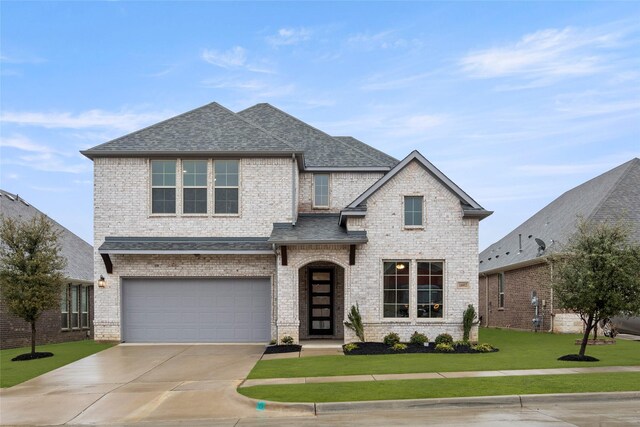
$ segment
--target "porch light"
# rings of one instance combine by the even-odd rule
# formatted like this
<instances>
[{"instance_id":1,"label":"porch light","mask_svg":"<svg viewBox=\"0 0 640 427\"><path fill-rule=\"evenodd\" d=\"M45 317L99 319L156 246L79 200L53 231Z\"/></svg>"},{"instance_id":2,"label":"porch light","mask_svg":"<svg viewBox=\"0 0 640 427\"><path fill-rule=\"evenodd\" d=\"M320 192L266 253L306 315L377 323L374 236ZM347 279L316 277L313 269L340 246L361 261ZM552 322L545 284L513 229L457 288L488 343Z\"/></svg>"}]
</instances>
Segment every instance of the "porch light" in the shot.
<instances>
[{"instance_id":1,"label":"porch light","mask_svg":"<svg viewBox=\"0 0 640 427\"><path fill-rule=\"evenodd\" d=\"M103 275L101 275L98 281L98 286L101 288L106 288L106 281Z\"/></svg>"},{"instance_id":2,"label":"porch light","mask_svg":"<svg viewBox=\"0 0 640 427\"><path fill-rule=\"evenodd\" d=\"M398 263L397 266L397 270L401 270L405 269L405 265L402 263Z\"/></svg>"}]
</instances>

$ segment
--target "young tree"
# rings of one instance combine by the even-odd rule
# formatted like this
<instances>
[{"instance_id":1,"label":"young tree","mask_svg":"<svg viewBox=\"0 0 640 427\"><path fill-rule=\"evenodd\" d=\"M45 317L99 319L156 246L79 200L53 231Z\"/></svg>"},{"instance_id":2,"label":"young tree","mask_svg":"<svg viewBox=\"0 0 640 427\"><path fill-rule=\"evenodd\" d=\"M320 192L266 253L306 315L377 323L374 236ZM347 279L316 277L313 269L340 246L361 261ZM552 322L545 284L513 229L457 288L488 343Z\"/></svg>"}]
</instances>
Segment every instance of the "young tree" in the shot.
<instances>
[{"instance_id":1,"label":"young tree","mask_svg":"<svg viewBox=\"0 0 640 427\"><path fill-rule=\"evenodd\" d=\"M575 234L561 253L552 258L556 267L553 285L555 296L562 308L571 310L578 314L584 323L585 329L579 355L584 357L590 332L600 320L622 314L634 315L640 313L640 245L629 240L630 230L621 224L611 224L590 222L580 219Z\"/></svg>"},{"instance_id":2,"label":"young tree","mask_svg":"<svg viewBox=\"0 0 640 427\"><path fill-rule=\"evenodd\" d=\"M0 284L2 295L9 312L31 324L31 355L35 358L36 330L36 323L42 312L59 306L60 302L61 288L64 283L63 271L67 261L59 254L60 248L58 244L59 232L54 229L52 223L43 215L38 215L27 221L21 221L10 218L0 218Z\"/></svg>"}]
</instances>

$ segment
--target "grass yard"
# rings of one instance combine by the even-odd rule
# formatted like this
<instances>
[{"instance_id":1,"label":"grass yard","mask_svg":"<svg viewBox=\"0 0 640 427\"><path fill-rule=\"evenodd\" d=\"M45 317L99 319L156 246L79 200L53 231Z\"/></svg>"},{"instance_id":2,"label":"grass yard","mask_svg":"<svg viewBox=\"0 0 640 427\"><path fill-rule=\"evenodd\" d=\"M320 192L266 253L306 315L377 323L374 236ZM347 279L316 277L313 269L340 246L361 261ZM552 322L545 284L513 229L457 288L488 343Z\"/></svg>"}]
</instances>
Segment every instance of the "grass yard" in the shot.
<instances>
[{"instance_id":1,"label":"grass yard","mask_svg":"<svg viewBox=\"0 0 640 427\"><path fill-rule=\"evenodd\" d=\"M97 343L92 340L85 340L81 341L44 345L40 345L36 347L36 351L41 352L49 352L54 353L54 357L25 361L12 362L11 359L16 356L21 354L30 352L30 347L2 350L0 350L0 388L10 387L90 355L111 347L114 344Z\"/></svg>"},{"instance_id":2,"label":"grass yard","mask_svg":"<svg viewBox=\"0 0 640 427\"><path fill-rule=\"evenodd\" d=\"M573 344L579 335L538 333L496 329L482 329L480 331L480 342L488 342L501 350L499 352L482 354L416 354L357 356L327 356L259 361L248 376L250 379L353 375L366 374L441 372L547 368L640 365L640 342L619 340L614 345L596 346L588 346L586 354L596 357L601 361L591 363L558 361L557 358L563 355L577 353L580 346Z\"/></svg>"},{"instance_id":3,"label":"grass yard","mask_svg":"<svg viewBox=\"0 0 640 427\"><path fill-rule=\"evenodd\" d=\"M496 377L445 379L357 382L256 386L237 389L242 394L250 398L287 402L328 402L433 398L508 395L589 392L640 391L640 373L601 373L539 376Z\"/></svg>"}]
</instances>

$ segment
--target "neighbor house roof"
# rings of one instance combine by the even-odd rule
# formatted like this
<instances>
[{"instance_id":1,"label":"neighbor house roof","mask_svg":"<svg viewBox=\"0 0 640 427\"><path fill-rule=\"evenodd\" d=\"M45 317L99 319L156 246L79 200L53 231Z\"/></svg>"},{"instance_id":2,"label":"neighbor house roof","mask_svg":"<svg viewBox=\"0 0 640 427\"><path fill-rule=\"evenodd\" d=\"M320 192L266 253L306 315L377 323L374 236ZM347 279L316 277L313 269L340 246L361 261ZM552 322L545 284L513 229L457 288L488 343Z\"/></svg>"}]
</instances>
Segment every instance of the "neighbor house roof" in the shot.
<instances>
[{"instance_id":1,"label":"neighbor house roof","mask_svg":"<svg viewBox=\"0 0 640 427\"><path fill-rule=\"evenodd\" d=\"M387 171L398 162L390 156L381 157L379 152L371 147L363 148L366 144L346 140L342 138L335 138L267 103L261 103L239 112L238 115L263 128L291 144L296 149L304 152L305 160L305 169L312 170L338 170L342 168L351 170L359 169Z\"/></svg>"},{"instance_id":2,"label":"neighbor house roof","mask_svg":"<svg viewBox=\"0 0 640 427\"><path fill-rule=\"evenodd\" d=\"M635 158L576 187L566 192L539 211L500 240L491 245L480 254L480 272L484 273L513 268L530 263L535 263L540 257L561 249L575 231L578 216L588 220L611 222L622 221L630 225L632 230L631 238L640 243L640 159ZM545 243L545 251L540 250L536 238ZM519 234L522 242L520 249Z\"/></svg>"},{"instance_id":3,"label":"neighbor house roof","mask_svg":"<svg viewBox=\"0 0 640 427\"><path fill-rule=\"evenodd\" d=\"M283 245L316 244L361 244L367 242L367 238L366 231L349 231L339 225L339 214L299 214L297 221L294 225L290 223L276 223L274 224L272 233L268 241L272 243Z\"/></svg>"},{"instance_id":4,"label":"neighbor house roof","mask_svg":"<svg viewBox=\"0 0 640 427\"><path fill-rule=\"evenodd\" d=\"M64 271L65 278L81 281L88 282L93 282L93 247L88 243L49 217L45 215L49 221L53 224L55 230L60 232L59 244L61 249L60 254L68 261ZM22 198L15 194L0 190L0 214L4 217L22 221L30 220L37 215L43 213Z\"/></svg>"},{"instance_id":5,"label":"neighbor house roof","mask_svg":"<svg viewBox=\"0 0 640 427\"><path fill-rule=\"evenodd\" d=\"M474 217L482 219L492 214L492 211L487 211L438 169L416 150L414 150L385 175L346 207L342 212L343 216L354 215L359 215L364 216L366 213L366 203L367 199L381 188L409 164L413 161L417 162L423 167L436 179L460 199L464 217ZM339 220L342 224L343 219Z\"/></svg>"},{"instance_id":6,"label":"neighbor house roof","mask_svg":"<svg viewBox=\"0 0 640 427\"><path fill-rule=\"evenodd\" d=\"M102 254L273 254L272 244L268 243L266 237L241 237L231 238L209 237L120 237L106 236L103 244L99 247L98 252Z\"/></svg>"},{"instance_id":7,"label":"neighbor house roof","mask_svg":"<svg viewBox=\"0 0 640 427\"><path fill-rule=\"evenodd\" d=\"M290 155L294 153L301 153L285 141L249 122L240 116L217 103L213 102L145 128L81 152L89 158L104 156L135 156L188 154L193 155L200 155L214 153L218 154L239 155L248 153L273 156L278 155Z\"/></svg>"}]
</instances>

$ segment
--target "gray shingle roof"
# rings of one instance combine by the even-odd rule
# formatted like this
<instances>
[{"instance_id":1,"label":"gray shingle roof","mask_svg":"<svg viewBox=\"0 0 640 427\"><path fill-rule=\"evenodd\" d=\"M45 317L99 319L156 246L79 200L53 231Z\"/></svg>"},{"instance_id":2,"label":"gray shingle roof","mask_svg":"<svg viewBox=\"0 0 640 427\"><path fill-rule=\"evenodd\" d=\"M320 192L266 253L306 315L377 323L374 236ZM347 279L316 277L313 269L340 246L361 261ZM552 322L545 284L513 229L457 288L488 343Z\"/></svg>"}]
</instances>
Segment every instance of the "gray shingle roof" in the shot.
<instances>
[{"instance_id":1,"label":"gray shingle roof","mask_svg":"<svg viewBox=\"0 0 640 427\"><path fill-rule=\"evenodd\" d=\"M67 261L67 265L63 272L68 279L91 282L93 281L93 247L88 243L47 216L52 223L55 229L61 233L59 243L61 250L61 254ZM24 200L11 193L0 189L0 213L6 217L24 221L29 220L39 214L44 214Z\"/></svg>"},{"instance_id":2,"label":"gray shingle roof","mask_svg":"<svg viewBox=\"0 0 640 427\"><path fill-rule=\"evenodd\" d=\"M364 153L380 162L381 165L385 165L389 167L395 166L399 161L395 158L355 138L351 136L334 136L334 138L352 147L352 148Z\"/></svg>"},{"instance_id":3,"label":"gray shingle roof","mask_svg":"<svg viewBox=\"0 0 640 427\"><path fill-rule=\"evenodd\" d=\"M268 243L266 237L221 238L215 237L116 237L108 236L98 250L100 253L115 254L153 254L194 253L198 254L215 253L273 253L272 245Z\"/></svg>"},{"instance_id":4,"label":"gray shingle roof","mask_svg":"<svg viewBox=\"0 0 640 427\"><path fill-rule=\"evenodd\" d=\"M626 221L633 229L632 239L640 243L640 159L635 158L564 193L504 237L480 253L480 273L504 269L515 264L533 262L539 256L538 245L534 238L542 239L547 249L539 254L542 256L560 250L574 232L578 216L588 220L603 221ZM519 234L522 234L522 251L519 252Z\"/></svg>"},{"instance_id":5,"label":"gray shingle roof","mask_svg":"<svg viewBox=\"0 0 640 427\"><path fill-rule=\"evenodd\" d=\"M295 225L288 223L275 223L270 237L269 242L283 245L302 244L359 244L367 242L366 231L355 231L349 232L343 227L339 227L339 214L299 214L298 219Z\"/></svg>"},{"instance_id":6,"label":"gray shingle roof","mask_svg":"<svg viewBox=\"0 0 640 427\"><path fill-rule=\"evenodd\" d=\"M374 155L362 149L362 145L349 143L338 138L334 138L329 135L274 107L269 104L261 103L239 112L238 115L263 128L288 142L297 149L304 152L305 160L305 166L311 168L317 167L324 168L332 167L337 168L389 168L395 165L395 159L380 158L379 154Z\"/></svg>"},{"instance_id":7,"label":"gray shingle roof","mask_svg":"<svg viewBox=\"0 0 640 427\"><path fill-rule=\"evenodd\" d=\"M98 156L136 154L153 154L190 153L262 153L269 155L295 152L294 148L286 142L245 120L233 112L214 102L174 117L151 126L81 152L91 158Z\"/></svg>"}]
</instances>

